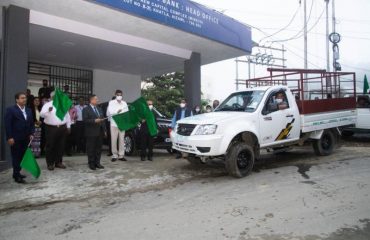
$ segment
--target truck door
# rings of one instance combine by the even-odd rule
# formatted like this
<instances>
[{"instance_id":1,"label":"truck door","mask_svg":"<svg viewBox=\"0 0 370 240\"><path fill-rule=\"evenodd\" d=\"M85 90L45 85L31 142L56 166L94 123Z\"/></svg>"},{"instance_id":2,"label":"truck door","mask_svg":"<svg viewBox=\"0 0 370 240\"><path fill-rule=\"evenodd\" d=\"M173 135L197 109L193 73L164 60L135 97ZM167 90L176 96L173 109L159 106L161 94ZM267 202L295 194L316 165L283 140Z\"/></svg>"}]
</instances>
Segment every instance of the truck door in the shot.
<instances>
[{"instance_id":1,"label":"truck door","mask_svg":"<svg viewBox=\"0 0 370 240\"><path fill-rule=\"evenodd\" d=\"M277 144L279 143L292 141L298 139L299 137L300 128L298 119L299 115L298 111L295 109L293 103L287 97L286 93L284 89L270 93L270 94L260 115L260 137L262 146L267 146Z\"/></svg>"},{"instance_id":2,"label":"truck door","mask_svg":"<svg viewBox=\"0 0 370 240\"><path fill-rule=\"evenodd\" d=\"M359 96L357 100L357 113L356 128L361 129L370 129L370 107L369 96L363 95L364 96Z\"/></svg>"}]
</instances>

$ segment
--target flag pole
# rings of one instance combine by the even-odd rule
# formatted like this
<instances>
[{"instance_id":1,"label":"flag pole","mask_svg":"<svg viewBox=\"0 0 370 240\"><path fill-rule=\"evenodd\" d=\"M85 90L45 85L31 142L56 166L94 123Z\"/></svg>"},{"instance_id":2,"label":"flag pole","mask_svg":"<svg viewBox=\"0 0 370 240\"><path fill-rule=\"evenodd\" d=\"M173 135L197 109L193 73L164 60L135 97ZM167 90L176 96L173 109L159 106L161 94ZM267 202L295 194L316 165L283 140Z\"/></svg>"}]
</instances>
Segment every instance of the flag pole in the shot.
<instances>
[{"instance_id":1,"label":"flag pole","mask_svg":"<svg viewBox=\"0 0 370 240\"><path fill-rule=\"evenodd\" d=\"M33 140L33 137L30 137L30 140L28 146L29 148Z\"/></svg>"}]
</instances>

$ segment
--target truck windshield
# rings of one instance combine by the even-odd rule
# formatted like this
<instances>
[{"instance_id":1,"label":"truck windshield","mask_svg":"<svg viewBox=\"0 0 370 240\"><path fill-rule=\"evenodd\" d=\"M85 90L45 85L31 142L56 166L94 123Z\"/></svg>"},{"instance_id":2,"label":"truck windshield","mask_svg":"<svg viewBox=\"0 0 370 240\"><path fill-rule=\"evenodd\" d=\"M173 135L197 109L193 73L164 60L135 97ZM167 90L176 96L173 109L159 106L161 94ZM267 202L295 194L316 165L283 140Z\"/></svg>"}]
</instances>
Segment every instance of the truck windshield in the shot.
<instances>
[{"instance_id":1,"label":"truck windshield","mask_svg":"<svg viewBox=\"0 0 370 240\"><path fill-rule=\"evenodd\" d=\"M258 106L265 92L263 91L245 91L243 92L239 92L231 94L228 98L224 101L220 105L215 111L215 112L222 111L229 111L250 112L254 112Z\"/></svg>"}]
</instances>

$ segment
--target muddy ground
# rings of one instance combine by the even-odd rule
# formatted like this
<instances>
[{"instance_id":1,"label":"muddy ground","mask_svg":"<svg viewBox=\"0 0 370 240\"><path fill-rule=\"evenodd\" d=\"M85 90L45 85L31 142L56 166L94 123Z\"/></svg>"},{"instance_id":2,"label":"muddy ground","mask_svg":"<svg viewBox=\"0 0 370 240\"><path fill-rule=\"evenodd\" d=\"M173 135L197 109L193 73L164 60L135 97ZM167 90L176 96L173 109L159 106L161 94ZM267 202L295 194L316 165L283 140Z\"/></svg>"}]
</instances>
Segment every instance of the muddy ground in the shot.
<instances>
[{"instance_id":1,"label":"muddy ground","mask_svg":"<svg viewBox=\"0 0 370 240\"><path fill-rule=\"evenodd\" d=\"M287 153L277 155L265 153L256 164L252 175L242 179L235 179L226 175L222 161L215 160L205 165L195 167L188 164L186 160L178 160L164 152L157 152L155 162L140 162L137 157L130 157L128 162L110 162L106 156L103 161L106 169L94 172L87 168L86 157L82 156L65 158L67 170L46 171L44 160L39 159L43 171L40 179L35 180L28 176L26 185L18 185L11 180L11 171L0 172L0 239L209 239L251 239L275 240L280 239L319 240L370 239L370 137L363 135L357 135L343 142L333 155L326 157L316 157L309 146L295 149Z\"/></svg>"}]
</instances>

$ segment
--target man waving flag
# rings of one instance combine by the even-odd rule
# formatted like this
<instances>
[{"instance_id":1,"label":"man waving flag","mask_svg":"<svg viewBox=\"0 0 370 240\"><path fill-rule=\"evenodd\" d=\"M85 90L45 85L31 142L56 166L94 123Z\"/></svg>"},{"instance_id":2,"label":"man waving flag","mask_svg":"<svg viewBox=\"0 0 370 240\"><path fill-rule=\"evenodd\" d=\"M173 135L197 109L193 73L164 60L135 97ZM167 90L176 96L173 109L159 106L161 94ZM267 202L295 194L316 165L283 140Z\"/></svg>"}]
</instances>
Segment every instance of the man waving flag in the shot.
<instances>
[{"instance_id":1,"label":"man waving flag","mask_svg":"<svg viewBox=\"0 0 370 240\"><path fill-rule=\"evenodd\" d=\"M66 114L70 109L72 105L73 104L71 99L64 93L59 89L58 88L55 90L55 94L53 100L53 105L56 109L56 115L62 122Z\"/></svg>"},{"instance_id":2,"label":"man waving flag","mask_svg":"<svg viewBox=\"0 0 370 240\"><path fill-rule=\"evenodd\" d=\"M120 131L124 131L137 127L141 120L146 120L146 121L150 135L153 136L157 135L158 131L157 126L154 115L150 109L149 108L146 101L143 97L140 97L140 98L136 100L131 104L129 106L129 111L121 114L119 114L112 116L113 119L116 123Z\"/></svg>"}]
</instances>

